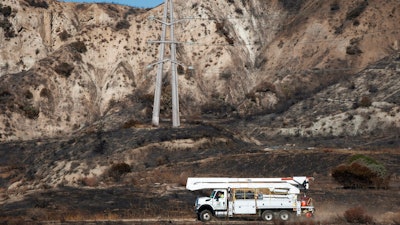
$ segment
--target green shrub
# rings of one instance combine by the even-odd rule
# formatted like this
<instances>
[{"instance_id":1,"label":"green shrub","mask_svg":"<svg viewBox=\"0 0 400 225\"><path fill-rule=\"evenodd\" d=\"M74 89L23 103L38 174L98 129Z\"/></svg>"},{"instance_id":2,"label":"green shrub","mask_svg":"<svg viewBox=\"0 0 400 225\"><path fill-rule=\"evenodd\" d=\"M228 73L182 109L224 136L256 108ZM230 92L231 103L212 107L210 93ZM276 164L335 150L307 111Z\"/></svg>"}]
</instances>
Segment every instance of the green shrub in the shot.
<instances>
[{"instance_id":1,"label":"green shrub","mask_svg":"<svg viewBox=\"0 0 400 225\"><path fill-rule=\"evenodd\" d=\"M358 163L365 165L372 171L380 177L384 177L388 176L388 173L384 165L380 163L374 159L370 157L361 154L357 154L349 158L349 164Z\"/></svg>"},{"instance_id":2,"label":"green shrub","mask_svg":"<svg viewBox=\"0 0 400 225\"><path fill-rule=\"evenodd\" d=\"M338 182L344 186L344 188L367 188L371 187L380 188L388 188L388 185L390 177L384 165L378 162L374 159L364 155L354 155L348 159L347 163L340 165L333 169L332 174L333 178Z\"/></svg>"}]
</instances>

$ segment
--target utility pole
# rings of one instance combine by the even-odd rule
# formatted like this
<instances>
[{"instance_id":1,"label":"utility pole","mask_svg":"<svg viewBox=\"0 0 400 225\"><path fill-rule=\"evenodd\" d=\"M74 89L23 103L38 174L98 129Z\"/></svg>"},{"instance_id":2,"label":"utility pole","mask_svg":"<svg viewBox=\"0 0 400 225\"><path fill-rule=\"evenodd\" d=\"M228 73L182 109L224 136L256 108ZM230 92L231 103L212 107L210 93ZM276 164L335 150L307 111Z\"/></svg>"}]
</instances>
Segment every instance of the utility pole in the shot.
<instances>
[{"instance_id":1,"label":"utility pole","mask_svg":"<svg viewBox=\"0 0 400 225\"><path fill-rule=\"evenodd\" d=\"M149 65L148 67L158 64L155 87L154 101L153 110L152 123L155 127L159 125L160 104L162 83L162 76L164 64L165 62L170 61L171 63L171 69L172 109L172 119L173 127L180 127L179 107L178 84L177 68L177 64L180 64L176 60L176 46L177 42L175 41L174 32L174 24L178 21L174 21L173 6L173 0L165 0L164 5L163 21L157 20L154 17L150 18L162 23L162 29L161 40L157 41L150 41L151 43L160 43L160 48L159 61ZM166 58L165 53L165 48L166 44L170 44L170 58ZM170 40L166 40L167 30L168 26L170 33Z\"/></svg>"}]
</instances>

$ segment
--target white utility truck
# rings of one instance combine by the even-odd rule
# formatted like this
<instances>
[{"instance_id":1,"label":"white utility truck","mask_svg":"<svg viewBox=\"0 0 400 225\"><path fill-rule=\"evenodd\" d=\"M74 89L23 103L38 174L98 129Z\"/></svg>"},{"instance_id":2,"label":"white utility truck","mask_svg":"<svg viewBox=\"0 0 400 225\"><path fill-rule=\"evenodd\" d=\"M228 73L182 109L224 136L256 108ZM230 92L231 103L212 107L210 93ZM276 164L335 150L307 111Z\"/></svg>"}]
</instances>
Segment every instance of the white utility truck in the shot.
<instances>
[{"instance_id":1,"label":"white utility truck","mask_svg":"<svg viewBox=\"0 0 400 225\"><path fill-rule=\"evenodd\" d=\"M191 191L211 189L213 190L210 197L197 197L195 204L195 211L198 215L198 219L204 222L210 221L212 216L221 217L254 216L260 216L263 220L270 221L279 218L280 220L287 221L293 216L299 216L304 215L307 217L312 217L314 212L314 207L312 204L311 198L307 197L304 191L309 188L309 182L312 178L303 176L299 177L276 178L234 178L212 177L189 177L187 181L186 188Z\"/></svg>"}]
</instances>

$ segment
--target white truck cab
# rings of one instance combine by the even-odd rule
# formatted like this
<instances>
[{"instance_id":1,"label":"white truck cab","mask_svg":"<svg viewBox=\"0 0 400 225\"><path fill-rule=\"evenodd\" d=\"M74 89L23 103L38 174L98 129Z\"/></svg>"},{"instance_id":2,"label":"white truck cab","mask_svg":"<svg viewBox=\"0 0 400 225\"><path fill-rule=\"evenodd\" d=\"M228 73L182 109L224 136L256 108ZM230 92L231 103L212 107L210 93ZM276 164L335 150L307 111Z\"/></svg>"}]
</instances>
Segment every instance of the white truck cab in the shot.
<instances>
[{"instance_id":1,"label":"white truck cab","mask_svg":"<svg viewBox=\"0 0 400 225\"><path fill-rule=\"evenodd\" d=\"M259 216L264 220L268 221L272 220L276 217L284 221L289 220L291 217L305 215L310 218L314 213L314 209L311 199L304 194L300 197L300 190L308 190L310 177L294 177L292 178L188 178L186 188L191 191L209 189L213 189L209 197L197 197L195 205L195 211L198 215L198 219L204 222L211 220L213 216L220 217L231 217L247 215Z\"/></svg>"}]
</instances>

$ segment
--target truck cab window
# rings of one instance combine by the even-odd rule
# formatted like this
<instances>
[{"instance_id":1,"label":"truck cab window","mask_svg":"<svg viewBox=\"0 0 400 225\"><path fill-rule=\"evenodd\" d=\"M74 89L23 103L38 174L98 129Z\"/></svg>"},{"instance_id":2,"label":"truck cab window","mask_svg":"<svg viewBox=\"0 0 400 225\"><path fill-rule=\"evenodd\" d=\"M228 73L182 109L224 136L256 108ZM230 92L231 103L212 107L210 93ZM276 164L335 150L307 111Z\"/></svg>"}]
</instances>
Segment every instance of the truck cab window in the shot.
<instances>
[{"instance_id":1,"label":"truck cab window","mask_svg":"<svg viewBox=\"0 0 400 225\"><path fill-rule=\"evenodd\" d=\"M210 198L214 198L216 191L214 191L210 194Z\"/></svg>"},{"instance_id":2,"label":"truck cab window","mask_svg":"<svg viewBox=\"0 0 400 225\"><path fill-rule=\"evenodd\" d=\"M213 198L217 199L220 198L224 198L224 192L220 191L217 191L215 197Z\"/></svg>"}]
</instances>

